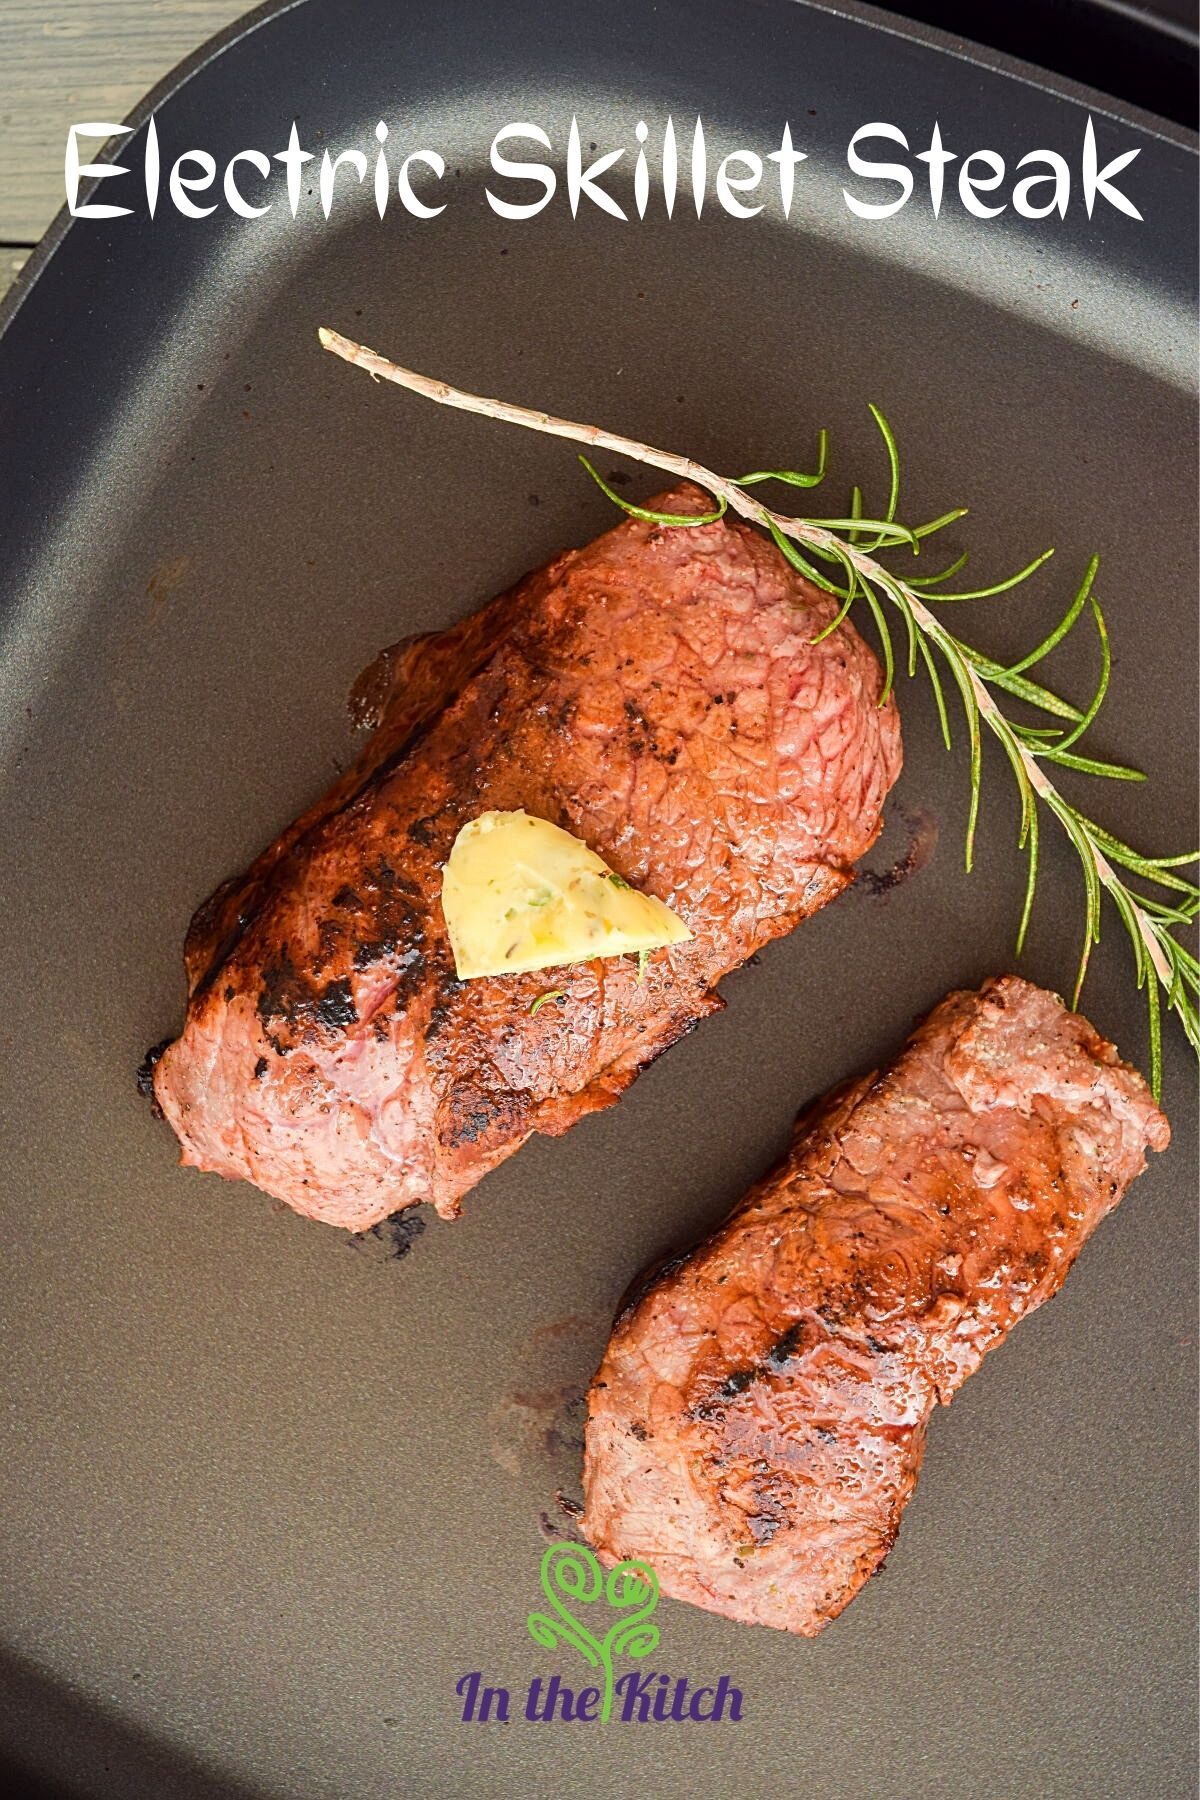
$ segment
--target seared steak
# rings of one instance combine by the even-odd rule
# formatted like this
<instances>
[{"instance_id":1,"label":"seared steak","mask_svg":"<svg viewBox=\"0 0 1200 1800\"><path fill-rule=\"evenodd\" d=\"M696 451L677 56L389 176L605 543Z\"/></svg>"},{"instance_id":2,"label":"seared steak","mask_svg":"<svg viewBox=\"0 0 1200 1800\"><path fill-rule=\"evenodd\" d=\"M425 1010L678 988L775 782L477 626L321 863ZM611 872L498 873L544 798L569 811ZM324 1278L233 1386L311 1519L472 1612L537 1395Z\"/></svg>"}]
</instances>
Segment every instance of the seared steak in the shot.
<instances>
[{"instance_id":1,"label":"seared steak","mask_svg":"<svg viewBox=\"0 0 1200 1800\"><path fill-rule=\"evenodd\" d=\"M1144 1082L1084 1020L1029 983L1009 977L946 999L920 1027L892 1068L837 1090L799 1120L791 1154L695 1252L661 1270L619 1319L589 1397L583 1531L606 1560L640 1556L657 1569L662 1591L739 1620L813 1635L839 1614L888 1554L919 1472L928 1420L1021 1318L1056 1292L1083 1243L1170 1133Z\"/></svg>"},{"instance_id":2,"label":"seared steak","mask_svg":"<svg viewBox=\"0 0 1200 1800\"><path fill-rule=\"evenodd\" d=\"M811 643L834 603L795 574L773 546L740 524L667 529L632 520L534 574L461 625L386 652L366 683L378 726L355 766L240 877L222 886L194 918L184 953L190 994L185 1028L154 1068L155 1095L182 1143L184 1163L249 1180L307 1214L358 1231L420 1200L452 1217L465 1191L534 1132L555 1134L618 1097L639 1069L715 1008L720 977L837 894L880 828L882 803L900 768L899 727L874 657L848 623L819 646ZM695 941L652 955L642 980L633 958L459 983L440 907L441 867L462 824L487 809L524 809L572 831L628 881L668 902L690 926ZM710 499L689 486L663 496L656 509L706 511ZM554 987L566 995L531 1012L534 1000Z\"/></svg>"}]
</instances>

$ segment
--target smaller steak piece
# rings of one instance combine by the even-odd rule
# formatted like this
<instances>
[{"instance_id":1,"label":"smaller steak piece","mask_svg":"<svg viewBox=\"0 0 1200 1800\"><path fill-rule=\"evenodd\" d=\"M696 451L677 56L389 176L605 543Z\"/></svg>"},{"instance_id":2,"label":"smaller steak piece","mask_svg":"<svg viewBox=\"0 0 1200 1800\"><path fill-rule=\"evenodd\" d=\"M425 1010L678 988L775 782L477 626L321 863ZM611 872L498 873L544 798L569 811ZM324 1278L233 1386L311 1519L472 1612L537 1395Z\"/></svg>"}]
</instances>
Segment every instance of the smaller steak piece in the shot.
<instances>
[{"instance_id":1,"label":"smaller steak piece","mask_svg":"<svg viewBox=\"0 0 1200 1800\"><path fill-rule=\"evenodd\" d=\"M640 1556L655 1567L664 1592L733 1618L813 1636L838 1615L888 1554L919 1471L928 1420L1020 1319L1056 1292L1085 1240L1145 1166L1145 1148L1164 1149L1170 1133L1144 1082L1089 1025L1048 993L1011 976L950 996L921 1025L893 1067L837 1090L799 1120L791 1154L699 1249L659 1271L619 1319L589 1396L583 1531L607 1561Z\"/></svg>"}]
</instances>

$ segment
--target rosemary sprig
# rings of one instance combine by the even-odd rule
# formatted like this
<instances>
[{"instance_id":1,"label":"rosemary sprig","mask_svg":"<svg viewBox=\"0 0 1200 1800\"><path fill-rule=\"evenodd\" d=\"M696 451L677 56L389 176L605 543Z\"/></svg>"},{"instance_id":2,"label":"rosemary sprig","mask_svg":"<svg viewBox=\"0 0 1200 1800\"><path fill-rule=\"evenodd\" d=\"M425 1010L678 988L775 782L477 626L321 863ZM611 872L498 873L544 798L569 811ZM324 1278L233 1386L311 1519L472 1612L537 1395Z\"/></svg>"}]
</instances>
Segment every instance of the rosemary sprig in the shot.
<instances>
[{"instance_id":1,"label":"rosemary sprig","mask_svg":"<svg viewBox=\"0 0 1200 1800\"><path fill-rule=\"evenodd\" d=\"M631 517L685 529L718 519L729 509L766 531L792 566L839 604L817 641L839 626L859 599L870 610L880 641L885 676L879 704L885 704L894 684L896 659L888 617L897 615L904 629L905 667L911 677L922 662L932 686L944 742L951 746L950 718L938 662L959 695L969 737L970 797L964 862L971 870L980 804L984 728L1000 743L1016 781L1021 808L1018 845L1027 855L1027 882L1016 946L1019 955L1029 928L1039 871L1039 804L1057 820L1080 858L1085 902L1083 941L1072 1005L1077 1004L1101 922L1102 896L1107 893L1131 941L1137 984L1146 994L1151 1086L1157 1098L1162 1090L1161 1013L1164 1002L1200 1055L1200 961L1175 934L1200 914L1200 888L1176 871L1199 860L1196 853L1170 857L1147 857L1119 840L1066 800L1047 774L1047 764L1109 779L1141 781L1141 771L1084 754L1079 745L1105 702L1111 667L1107 628L1094 588L1100 560L1094 557L1064 617L1030 653L1008 665L986 656L951 631L932 608L1004 594L1032 576L1054 552L1046 550L1014 575L987 586L948 592L945 586L964 568L965 555L935 575L902 576L878 560L879 554L902 548L916 556L924 540L964 515L961 507L916 528L899 522L900 458L894 435L881 410L871 407L887 456L890 493L881 518L864 517L861 491L855 487L847 515L830 518L792 517L769 508L745 490L771 481L802 490L817 486L825 477L829 436L821 431L815 473L761 469L741 478L724 477L685 457L588 425L475 395L413 372L324 327L318 332L323 347L372 374L443 404L619 454L698 485L714 496L714 512L697 515L660 515L626 501L604 482L586 457L579 458L609 498ZM1086 612L1097 631L1102 666L1093 698L1082 711L1027 675L1059 646ZM1010 718L997 700L997 690L1062 723L1032 725Z\"/></svg>"}]
</instances>

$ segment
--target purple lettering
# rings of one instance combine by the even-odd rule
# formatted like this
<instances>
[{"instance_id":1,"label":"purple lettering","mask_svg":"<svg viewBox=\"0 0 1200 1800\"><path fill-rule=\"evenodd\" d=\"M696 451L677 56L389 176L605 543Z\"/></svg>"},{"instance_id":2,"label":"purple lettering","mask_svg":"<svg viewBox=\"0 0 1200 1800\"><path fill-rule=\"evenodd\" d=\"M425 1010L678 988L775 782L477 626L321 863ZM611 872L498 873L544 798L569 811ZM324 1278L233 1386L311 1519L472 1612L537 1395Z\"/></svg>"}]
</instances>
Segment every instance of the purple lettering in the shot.
<instances>
[{"instance_id":1,"label":"purple lettering","mask_svg":"<svg viewBox=\"0 0 1200 1800\"><path fill-rule=\"evenodd\" d=\"M561 1705L561 1715L565 1723L573 1719L573 1691L561 1681L560 1676L556 1674L551 1677L546 1689L544 1706L540 1715L540 1722L553 1722L556 1711Z\"/></svg>"},{"instance_id":2,"label":"purple lettering","mask_svg":"<svg viewBox=\"0 0 1200 1800\"><path fill-rule=\"evenodd\" d=\"M727 1675L722 1675L719 1679L711 1715L714 1721L723 1719L725 1700L729 1701L729 1718L736 1723L742 1719L742 1693L732 1685Z\"/></svg>"},{"instance_id":3,"label":"purple lettering","mask_svg":"<svg viewBox=\"0 0 1200 1800\"><path fill-rule=\"evenodd\" d=\"M702 1697L707 1696L712 1697L715 1692L713 1688L701 1687L692 1694L689 1707L688 1715L691 1720L699 1722L706 1722L712 1719L713 1715L712 1710L706 1711L702 1710L701 1705Z\"/></svg>"},{"instance_id":4,"label":"purple lettering","mask_svg":"<svg viewBox=\"0 0 1200 1800\"><path fill-rule=\"evenodd\" d=\"M656 1677L652 1670L640 1679L635 1671L630 1671L618 1679L614 1687L614 1692L622 1701L621 1718L623 1722L632 1722L636 1712L637 1722L646 1722L649 1718L651 1701L650 1688Z\"/></svg>"},{"instance_id":5,"label":"purple lettering","mask_svg":"<svg viewBox=\"0 0 1200 1800\"><path fill-rule=\"evenodd\" d=\"M601 1691L597 1688L587 1688L580 1691L577 1699L575 1715L576 1719L584 1721L591 1721L597 1718L601 1697Z\"/></svg>"},{"instance_id":6,"label":"purple lettering","mask_svg":"<svg viewBox=\"0 0 1200 1800\"><path fill-rule=\"evenodd\" d=\"M613 1683L614 1717L626 1723L703 1722L742 1721L744 1696L728 1675L720 1675L715 1686L693 1687L689 1676L674 1677L654 1669L641 1674L630 1669ZM525 1699L524 1716L530 1723L591 1722L599 1719L603 1692L597 1687L583 1688L576 1693L559 1675L531 1678ZM461 1677L455 1690L463 1700L463 1721L509 1721L510 1691L503 1687L485 1687L479 1671Z\"/></svg>"},{"instance_id":7,"label":"purple lettering","mask_svg":"<svg viewBox=\"0 0 1200 1800\"><path fill-rule=\"evenodd\" d=\"M482 1673L478 1671L462 1677L456 1685L456 1694L463 1698L465 1703L462 1714L462 1722L471 1722L475 1716L475 1704L482 1678Z\"/></svg>"},{"instance_id":8,"label":"purple lettering","mask_svg":"<svg viewBox=\"0 0 1200 1800\"><path fill-rule=\"evenodd\" d=\"M509 1695L508 1690L502 1687L495 1688L485 1687L482 1694L480 1708L480 1722L487 1722L491 1719L494 1702L496 1718L501 1722L508 1722Z\"/></svg>"},{"instance_id":9,"label":"purple lettering","mask_svg":"<svg viewBox=\"0 0 1200 1800\"><path fill-rule=\"evenodd\" d=\"M481 1692L482 1673L477 1671L461 1677L456 1686L455 1693L465 1701L461 1717L463 1722L489 1722L493 1715L501 1722L507 1722L509 1715L509 1691L502 1687L483 1687Z\"/></svg>"},{"instance_id":10,"label":"purple lettering","mask_svg":"<svg viewBox=\"0 0 1200 1800\"><path fill-rule=\"evenodd\" d=\"M652 1710L655 1722L664 1722L667 1716L666 1707L666 1701L669 1682L669 1677L665 1673L658 1675L659 1690L655 1696Z\"/></svg>"}]
</instances>

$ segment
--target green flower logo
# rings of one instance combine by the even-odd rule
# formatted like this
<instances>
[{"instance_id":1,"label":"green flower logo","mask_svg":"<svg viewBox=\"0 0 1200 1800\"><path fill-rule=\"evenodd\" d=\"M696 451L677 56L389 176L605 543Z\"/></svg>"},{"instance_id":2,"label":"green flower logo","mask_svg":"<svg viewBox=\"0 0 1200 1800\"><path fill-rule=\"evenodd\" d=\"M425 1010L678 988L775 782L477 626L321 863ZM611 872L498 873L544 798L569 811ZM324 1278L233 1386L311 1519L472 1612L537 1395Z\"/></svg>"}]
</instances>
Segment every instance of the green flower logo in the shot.
<instances>
[{"instance_id":1,"label":"green flower logo","mask_svg":"<svg viewBox=\"0 0 1200 1800\"><path fill-rule=\"evenodd\" d=\"M527 1620L528 1633L541 1648L552 1649L565 1642L575 1649L591 1667L600 1672L602 1683L601 1721L609 1720L614 1696L614 1660L621 1656L643 1659L656 1649L660 1640L659 1628L649 1621L660 1599L656 1573L646 1564L635 1559L622 1560L606 1574L592 1551L585 1546L565 1541L550 1545L541 1558L540 1583L551 1611L530 1613ZM602 1635L589 1629L571 1608L592 1607L602 1601L619 1615ZM598 1627L604 1623L602 1614L595 1622Z\"/></svg>"}]
</instances>

